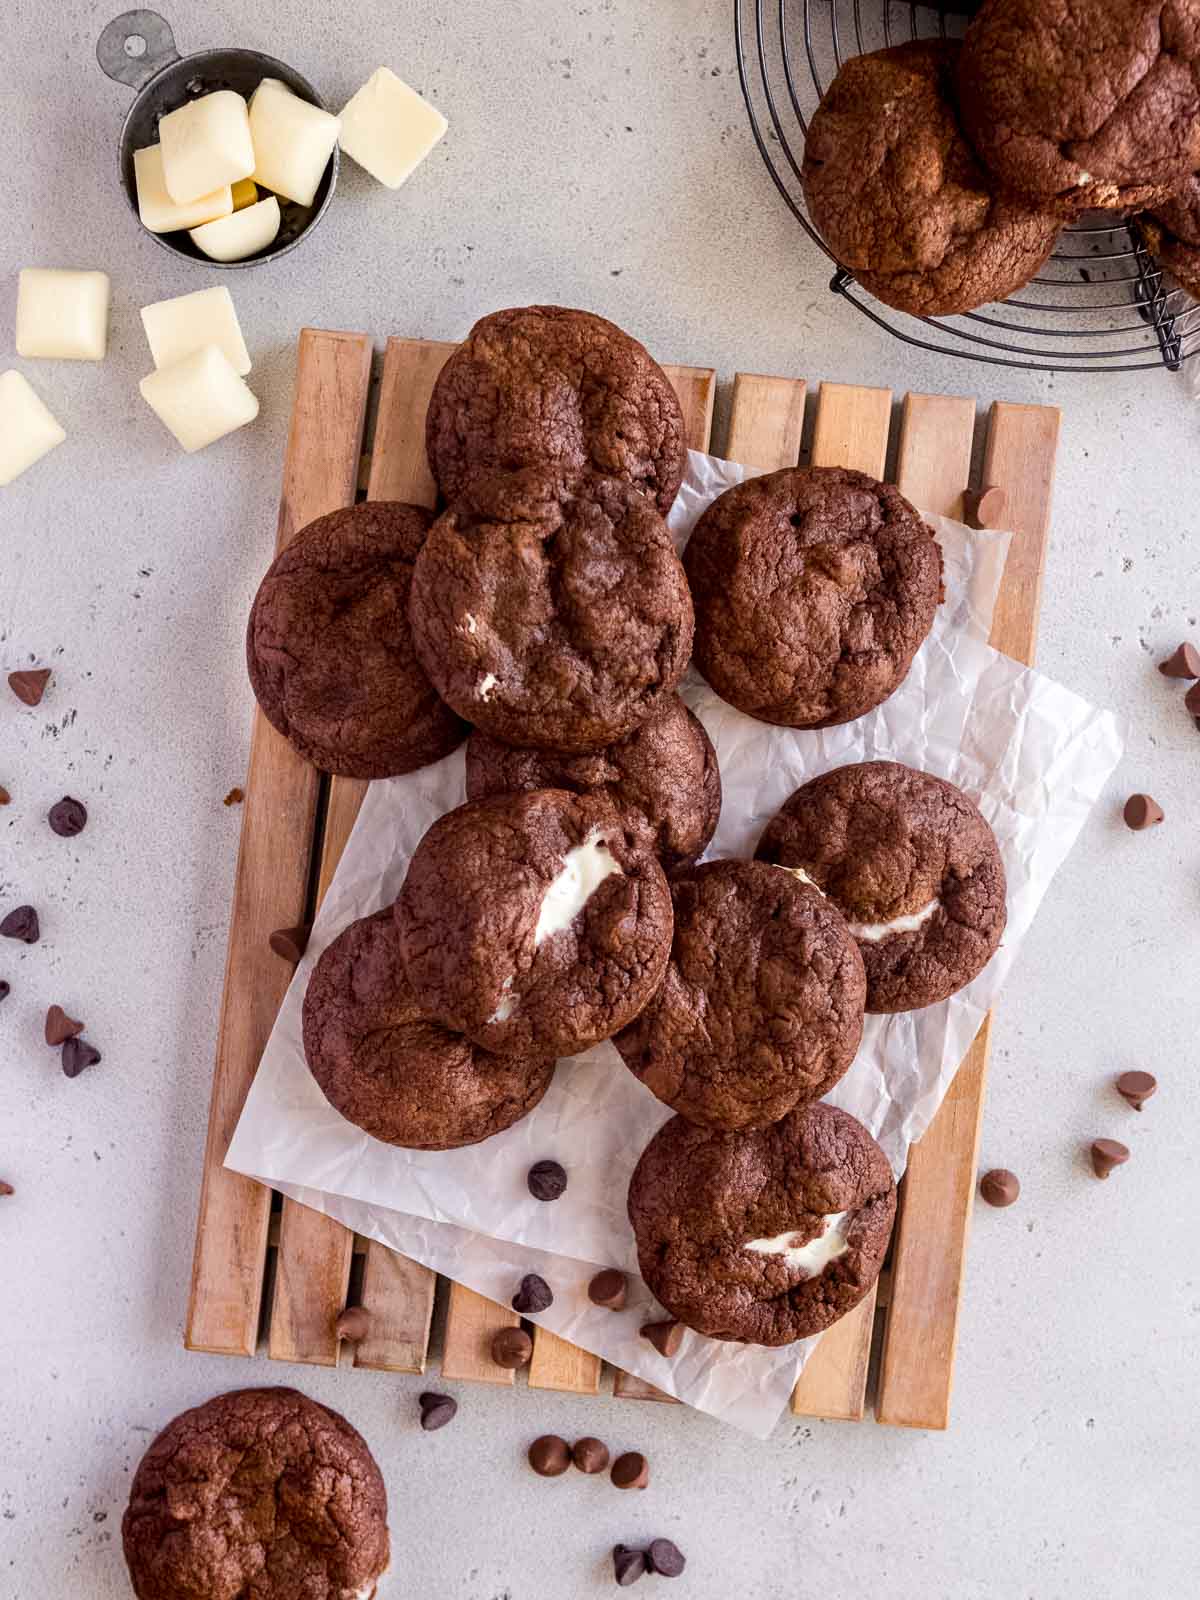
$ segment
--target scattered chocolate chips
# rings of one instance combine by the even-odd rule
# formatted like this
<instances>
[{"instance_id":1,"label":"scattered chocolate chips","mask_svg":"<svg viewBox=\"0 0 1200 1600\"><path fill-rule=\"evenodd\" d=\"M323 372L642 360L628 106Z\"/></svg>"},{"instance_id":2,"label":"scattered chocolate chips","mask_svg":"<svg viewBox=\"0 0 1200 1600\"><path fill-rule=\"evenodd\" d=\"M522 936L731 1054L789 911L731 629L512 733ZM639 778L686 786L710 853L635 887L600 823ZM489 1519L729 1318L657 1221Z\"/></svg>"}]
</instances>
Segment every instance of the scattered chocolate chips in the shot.
<instances>
[{"instance_id":1,"label":"scattered chocolate chips","mask_svg":"<svg viewBox=\"0 0 1200 1600\"><path fill-rule=\"evenodd\" d=\"M1020 1191L1020 1183L1015 1174L1006 1169L992 1169L983 1175L980 1181L980 1195L987 1203L998 1208L1003 1208L1011 1205L1018 1199Z\"/></svg>"},{"instance_id":2,"label":"scattered chocolate chips","mask_svg":"<svg viewBox=\"0 0 1200 1600\"><path fill-rule=\"evenodd\" d=\"M613 1464L610 1475L612 1483L619 1489L645 1489L649 1481L649 1465L645 1456L638 1452L628 1452L619 1456Z\"/></svg>"},{"instance_id":3,"label":"scattered chocolate chips","mask_svg":"<svg viewBox=\"0 0 1200 1600\"><path fill-rule=\"evenodd\" d=\"M72 1036L63 1041L61 1059L63 1072L69 1078L75 1078L88 1068L100 1062L102 1058L100 1052L80 1036Z\"/></svg>"},{"instance_id":4,"label":"scattered chocolate chips","mask_svg":"<svg viewBox=\"0 0 1200 1600\"><path fill-rule=\"evenodd\" d=\"M667 1320L644 1325L640 1328L640 1333L663 1357L672 1358L677 1354L682 1342L684 1329L682 1324L673 1320Z\"/></svg>"},{"instance_id":5,"label":"scattered chocolate chips","mask_svg":"<svg viewBox=\"0 0 1200 1600\"><path fill-rule=\"evenodd\" d=\"M1107 1179L1114 1168L1126 1162L1130 1154L1128 1147L1118 1141L1103 1138L1093 1141L1090 1152L1093 1170L1097 1178Z\"/></svg>"},{"instance_id":6,"label":"scattered chocolate chips","mask_svg":"<svg viewBox=\"0 0 1200 1600\"><path fill-rule=\"evenodd\" d=\"M1200 650L1188 641L1180 644L1170 657L1159 664L1158 669L1163 675L1171 678L1192 679L1200 679Z\"/></svg>"},{"instance_id":7,"label":"scattered chocolate chips","mask_svg":"<svg viewBox=\"0 0 1200 1600\"><path fill-rule=\"evenodd\" d=\"M560 1163L552 1160L543 1160L534 1164L530 1169L527 1176L528 1189L535 1199L544 1202L556 1201L565 1192L568 1180L566 1171Z\"/></svg>"},{"instance_id":8,"label":"scattered chocolate chips","mask_svg":"<svg viewBox=\"0 0 1200 1600\"><path fill-rule=\"evenodd\" d=\"M1131 1070L1121 1074L1116 1080L1116 1088L1118 1092L1134 1110L1140 1112L1144 1103L1157 1091L1157 1080L1151 1073L1138 1070Z\"/></svg>"},{"instance_id":9,"label":"scattered chocolate chips","mask_svg":"<svg viewBox=\"0 0 1200 1600\"><path fill-rule=\"evenodd\" d=\"M672 1578L680 1576L686 1567L686 1559L683 1554L673 1542L663 1537L652 1540L646 1551L648 1565L651 1571L661 1576Z\"/></svg>"},{"instance_id":10,"label":"scattered chocolate chips","mask_svg":"<svg viewBox=\"0 0 1200 1600\"><path fill-rule=\"evenodd\" d=\"M1191 687L1184 696L1184 704L1187 711L1200 718L1200 681Z\"/></svg>"},{"instance_id":11,"label":"scattered chocolate chips","mask_svg":"<svg viewBox=\"0 0 1200 1600\"><path fill-rule=\"evenodd\" d=\"M35 944L40 936L40 925L37 911L31 906L18 906L6 915L0 923L0 935L29 944Z\"/></svg>"},{"instance_id":12,"label":"scattered chocolate chips","mask_svg":"<svg viewBox=\"0 0 1200 1600\"><path fill-rule=\"evenodd\" d=\"M236 786L229 790L224 799L224 805L228 807L242 803L245 797L243 789Z\"/></svg>"},{"instance_id":13,"label":"scattered chocolate chips","mask_svg":"<svg viewBox=\"0 0 1200 1600\"><path fill-rule=\"evenodd\" d=\"M549 1286L543 1278L536 1274L529 1274L524 1277L517 1292L513 1297L511 1303L513 1309L522 1315L537 1314L553 1304L553 1294Z\"/></svg>"},{"instance_id":14,"label":"scattered chocolate chips","mask_svg":"<svg viewBox=\"0 0 1200 1600\"><path fill-rule=\"evenodd\" d=\"M590 1475L602 1472L608 1467L610 1459L609 1448L600 1440L591 1436L586 1436L576 1441L571 1450L572 1459L575 1466L584 1473Z\"/></svg>"},{"instance_id":15,"label":"scattered chocolate chips","mask_svg":"<svg viewBox=\"0 0 1200 1600\"><path fill-rule=\"evenodd\" d=\"M963 497L965 521L976 529L997 529L1002 527L1007 507L1007 499L1004 489L994 485L989 485L978 491L965 491Z\"/></svg>"},{"instance_id":16,"label":"scattered chocolate chips","mask_svg":"<svg viewBox=\"0 0 1200 1600\"><path fill-rule=\"evenodd\" d=\"M6 998L11 991L11 984L6 980L0 980L0 1001Z\"/></svg>"},{"instance_id":17,"label":"scattered chocolate chips","mask_svg":"<svg viewBox=\"0 0 1200 1600\"><path fill-rule=\"evenodd\" d=\"M1131 830L1138 831L1163 821L1164 811L1151 796L1144 794L1134 794L1126 801L1123 811L1124 822Z\"/></svg>"},{"instance_id":18,"label":"scattered chocolate chips","mask_svg":"<svg viewBox=\"0 0 1200 1600\"><path fill-rule=\"evenodd\" d=\"M531 1359L533 1351L533 1342L529 1334L520 1328L504 1328L497 1331L491 1342L491 1353L493 1361L502 1368L516 1370L527 1365Z\"/></svg>"},{"instance_id":19,"label":"scattered chocolate chips","mask_svg":"<svg viewBox=\"0 0 1200 1600\"><path fill-rule=\"evenodd\" d=\"M82 832L87 823L88 815L86 808L81 802L69 796L65 796L51 807L48 816L49 827L57 836L71 838Z\"/></svg>"},{"instance_id":20,"label":"scattered chocolate chips","mask_svg":"<svg viewBox=\"0 0 1200 1600\"><path fill-rule=\"evenodd\" d=\"M39 704L51 675L51 669L32 669L16 671L8 675L8 683L15 696L26 705L32 707Z\"/></svg>"},{"instance_id":21,"label":"scattered chocolate chips","mask_svg":"<svg viewBox=\"0 0 1200 1600\"><path fill-rule=\"evenodd\" d=\"M282 958L296 965L304 955L311 932L311 925L299 925L295 927L275 930L269 936L269 943L271 950Z\"/></svg>"},{"instance_id":22,"label":"scattered chocolate chips","mask_svg":"<svg viewBox=\"0 0 1200 1600\"><path fill-rule=\"evenodd\" d=\"M0 1179L0 1197L7 1197L13 1195L15 1191L12 1185L6 1181Z\"/></svg>"},{"instance_id":23,"label":"scattered chocolate chips","mask_svg":"<svg viewBox=\"0 0 1200 1600\"><path fill-rule=\"evenodd\" d=\"M535 1473L544 1477L556 1477L566 1472L571 1463L571 1452L565 1440L556 1435L546 1435L538 1438L529 1446L528 1457L529 1463Z\"/></svg>"},{"instance_id":24,"label":"scattered chocolate chips","mask_svg":"<svg viewBox=\"0 0 1200 1600\"><path fill-rule=\"evenodd\" d=\"M420 1425L424 1431L436 1431L452 1421L457 1414L458 1404L454 1398L448 1395L427 1391L421 1393L418 1398L421 1411Z\"/></svg>"},{"instance_id":25,"label":"scattered chocolate chips","mask_svg":"<svg viewBox=\"0 0 1200 1600\"><path fill-rule=\"evenodd\" d=\"M344 1309L339 1315L335 1324L335 1337L355 1344L368 1336L371 1326L371 1317L363 1306L351 1306Z\"/></svg>"},{"instance_id":26,"label":"scattered chocolate chips","mask_svg":"<svg viewBox=\"0 0 1200 1600\"><path fill-rule=\"evenodd\" d=\"M11 796L8 790L0 784L0 806L7 806L11 801Z\"/></svg>"},{"instance_id":27,"label":"scattered chocolate chips","mask_svg":"<svg viewBox=\"0 0 1200 1600\"><path fill-rule=\"evenodd\" d=\"M614 1547L612 1554L615 1580L618 1586L627 1587L639 1580L649 1570L645 1552L619 1544Z\"/></svg>"},{"instance_id":28,"label":"scattered chocolate chips","mask_svg":"<svg viewBox=\"0 0 1200 1600\"><path fill-rule=\"evenodd\" d=\"M627 1280L625 1274L617 1269L604 1269L594 1276L588 1285L588 1296L594 1304L616 1311L624 1308L627 1296Z\"/></svg>"},{"instance_id":29,"label":"scattered chocolate chips","mask_svg":"<svg viewBox=\"0 0 1200 1600\"><path fill-rule=\"evenodd\" d=\"M55 1048L64 1043L67 1039L75 1037L83 1032L85 1023L71 1019L59 1005L51 1005L46 1014L44 1033L46 1044Z\"/></svg>"}]
</instances>

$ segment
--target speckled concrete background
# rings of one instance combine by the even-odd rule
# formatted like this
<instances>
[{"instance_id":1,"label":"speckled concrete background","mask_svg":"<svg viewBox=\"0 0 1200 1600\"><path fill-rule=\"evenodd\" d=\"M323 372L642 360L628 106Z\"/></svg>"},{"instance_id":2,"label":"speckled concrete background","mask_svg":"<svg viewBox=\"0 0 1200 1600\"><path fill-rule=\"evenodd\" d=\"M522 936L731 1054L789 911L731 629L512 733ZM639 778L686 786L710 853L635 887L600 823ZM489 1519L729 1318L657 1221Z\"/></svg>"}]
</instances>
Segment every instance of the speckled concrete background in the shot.
<instances>
[{"instance_id":1,"label":"speckled concrete background","mask_svg":"<svg viewBox=\"0 0 1200 1600\"><path fill-rule=\"evenodd\" d=\"M4 112L11 159L0 185L0 367L10 363L16 268L33 264L106 268L115 288L110 354L103 367L22 364L71 435L63 449L0 497L0 667L51 663L56 677L40 709L0 703L0 780L15 797L0 821L0 904L31 900L43 909L43 942L0 950L13 993L0 1010L0 1171L18 1190L0 1206L0 1589L15 1600L126 1596L118 1526L133 1463L163 1420L222 1386L290 1377L282 1368L185 1355L180 1342L239 814L220 801L244 773L252 708L240 661L243 617L271 546L297 329L307 323L453 339L483 310L535 299L586 305L631 326L662 359L907 387L1055 402L1065 421L1039 652L1044 669L1130 719L1129 759L1055 886L999 1012L982 1156L1022 1175L1020 1208L976 1216L950 1434L787 1421L762 1445L678 1410L461 1388L457 1424L431 1437L415 1428L416 1379L325 1371L299 1374L308 1392L345 1410L377 1451L390 1489L397 1571L386 1594L453 1600L571 1600L610 1592L608 1548L662 1532L691 1558L680 1595L958 1600L1117 1600L1136 1587L1155 1600L1193 1593L1200 1554L1194 1423L1200 1304L1196 973L1200 970L1200 735L1152 664L1196 625L1200 588L1195 529L1199 411L1181 378L1052 379L914 357L826 294L827 270L778 201L748 137L735 75L729 0L462 0L341 8L279 0L169 5L181 48L240 43L285 56L337 103L382 61L428 93L450 119L450 136L400 194L383 191L347 162L333 211L311 243L273 269L230 279L254 358L261 422L196 458L179 454L135 390L149 366L137 306L222 279L174 260L137 231L114 184L114 146L127 95L95 68L93 45L115 2L5 0ZM654 1486L635 1501L580 1475L546 1483L522 1466L525 1443L540 1430L596 1434L652 1457ZM69 1083L39 1040L49 1001L85 1018L105 1062ZM1129 1141L1133 1160L1103 1187L1089 1177L1078 1148L1097 1133ZM1156 1071L1162 1089L1140 1118L1125 1111L1106 1084L1129 1064ZM1119 824L1119 801L1132 788L1151 789L1168 813L1164 827L1135 837ZM85 799L93 820L78 840L55 839L41 819L64 791Z\"/></svg>"}]
</instances>

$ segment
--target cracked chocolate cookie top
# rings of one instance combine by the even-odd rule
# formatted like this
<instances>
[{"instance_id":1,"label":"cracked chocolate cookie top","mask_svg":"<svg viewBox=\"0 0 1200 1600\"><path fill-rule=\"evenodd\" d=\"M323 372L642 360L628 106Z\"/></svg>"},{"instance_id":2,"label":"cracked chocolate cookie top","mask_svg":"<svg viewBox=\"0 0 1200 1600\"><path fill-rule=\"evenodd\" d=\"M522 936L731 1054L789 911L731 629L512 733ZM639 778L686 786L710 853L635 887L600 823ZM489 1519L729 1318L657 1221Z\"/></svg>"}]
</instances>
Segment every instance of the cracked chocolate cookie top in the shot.
<instances>
[{"instance_id":1,"label":"cracked chocolate cookie top","mask_svg":"<svg viewBox=\"0 0 1200 1600\"><path fill-rule=\"evenodd\" d=\"M1156 203L1152 210L1138 219L1138 224L1149 249L1193 297L1200 297L1200 174L1191 174L1170 199Z\"/></svg>"},{"instance_id":2,"label":"cracked chocolate cookie top","mask_svg":"<svg viewBox=\"0 0 1200 1600\"><path fill-rule=\"evenodd\" d=\"M887 1248L896 1208L895 1184L884 1152L856 1118L819 1102L797 1110L765 1129L721 1133L698 1127L676 1116L659 1131L642 1155L631 1181L628 1203L643 1278L671 1315L709 1337L777 1347L821 1331L855 1307L876 1280Z\"/></svg>"},{"instance_id":3,"label":"cracked chocolate cookie top","mask_svg":"<svg viewBox=\"0 0 1200 1600\"><path fill-rule=\"evenodd\" d=\"M692 648L693 614L687 581L666 525L643 495L615 479L592 479L572 487L556 474L533 469L478 478L433 526L415 564L409 614L417 653L431 680L454 710L496 738L522 746L574 752L603 748L660 710L685 670Z\"/></svg>"},{"instance_id":4,"label":"cracked chocolate cookie top","mask_svg":"<svg viewBox=\"0 0 1200 1600\"><path fill-rule=\"evenodd\" d=\"M154 1440L136 1470L122 1527L125 1558L139 1600L367 1600L388 1563L387 1497L381 1474L364 1440L343 1417L291 1388L246 1388L222 1394L176 1417Z\"/></svg>"},{"instance_id":5,"label":"cracked chocolate cookie top","mask_svg":"<svg viewBox=\"0 0 1200 1600\"><path fill-rule=\"evenodd\" d=\"M639 1012L660 982L672 941L671 897L662 868L639 834L605 801L595 796L545 790L469 802L436 821L417 846L395 909L406 973L421 1006L490 1051L550 1057L574 1054L618 1031Z\"/></svg>"},{"instance_id":6,"label":"cracked chocolate cookie top","mask_svg":"<svg viewBox=\"0 0 1200 1600\"><path fill-rule=\"evenodd\" d=\"M467 734L465 726L437 694L416 659L407 617L413 565L433 516L422 508L396 502L368 502L329 513L306 526L276 559L260 585L249 619L246 648L251 685L267 718L311 763L328 772L364 779L409 773L451 752Z\"/></svg>"},{"instance_id":7,"label":"cracked chocolate cookie top","mask_svg":"<svg viewBox=\"0 0 1200 1600\"><path fill-rule=\"evenodd\" d=\"M855 720L885 700L905 678L914 655L929 632L941 594L942 554L932 531L896 488L849 469L794 467L751 479L725 492L704 512L686 549L684 560L696 611L695 664L719 695L742 711L762 721L796 727L821 727Z\"/></svg>"},{"instance_id":8,"label":"cracked chocolate cookie top","mask_svg":"<svg viewBox=\"0 0 1200 1600\"><path fill-rule=\"evenodd\" d=\"M668 873L695 860L705 850L716 828L721 806L721 783L715 751L701 723L674 693L666 697L662 709L624 738L594 753L569 756L517 748L475 730L468 741L466 753L466 785L468 800L501 793L557 788L604 797L620 810L632 827L642 831Z\"/></svg>"},{"instance_id":9,"label":"cracked chocolate cookie top","mask_svg":"<svg viewBox=\"0 0 1200 1600\"><path fill-rule=\"evenodd\" d=\"M1094 207L1125 210L1165 197L1200 164L1200 0L990 0L968 29L958 69L959 104L966 131L983 160L1004 185L1070 210Z\"/></svg>"},{"instance_id":10,"label":"cracked chocolate cookie top","mask_svg":"<svg viewBox=\"0 0 1200 1600\"><path fill-rule=\"evenodd\" d=\"M403 968L394 911L390 907L350 924L323 953L310 978L303 1006L303 1044L308 1065L327 1099L346 1118L377 1139L406 1148L444 1150L475 1144L500 1132L528 1114L544 1096L554 1074L555 1060L520 1055L494 1056L425 1013L417 1003Z\"/></svg>"},{"instance_id":11,"label":"cracked chocolate cookie top","mask_svg":"<svg viewBox=\"0 0 1200 1600\"><path fill-rule=\"evenodd\" d=\"M847 920L862 953L867 979L867 1011L888 1013L916 1009L945 999L969 983L986 965L998 946L1006 921L1006 879L995 836L978 809L962 791L945 780L894 762L876 761L835 768L797 789L767 826L757 850L758 858L804 870Z\"/></svg>"},{"instance_id":12,"label":"cracked chocolate cookie top","mask_svg":"<svg viewBox=\"0 0 1200 1600\"><path fill-rule=\"evenodd\" d=\"M842 66L813 117L806 140L802 179L812 219L832 253L877 298L903 311L922 316L950 315L1005 298L1034 277L1053 249L1061 221L1037 201L1001 195L969 145L954 108L951 89L960 45L948 40L921 40L851 59Z\"/></svg>"},{"instance_id":13,"label":"cracked chocolate cookie top","mask_svg":"<svg viewBox=\"0 0 1200 1600\"><path fill-rule=\"evenodd\" d=\"M627 1066L660 1099L695 1124L722 1130L764 1126L828 1092L850 1066L861 1038L866 987L862 958L840 913L796 874L760 862L716 861L692 869L673 878L674 931L671 956L662 985L639 1017L613 1040Z\"/></svg>"},{"instance_id":14,"label":"cracked chocolate cookie top","mask_svg":"<svg viewBox=\"0 0 1200 1600\"><path fill-rule=\"evenodd\" d=\"M555 467L571 478L591 473L621 479L645 493L664 516L675 500L686 462L684 422L677 396L665 374L641 344L606 319L577 309L537 305L498 311L477 321L464 344L448 359L434 387L426 422L427 451L434 476L446 500L455 500L481 470Z\"/></svg>"}]
</instances>

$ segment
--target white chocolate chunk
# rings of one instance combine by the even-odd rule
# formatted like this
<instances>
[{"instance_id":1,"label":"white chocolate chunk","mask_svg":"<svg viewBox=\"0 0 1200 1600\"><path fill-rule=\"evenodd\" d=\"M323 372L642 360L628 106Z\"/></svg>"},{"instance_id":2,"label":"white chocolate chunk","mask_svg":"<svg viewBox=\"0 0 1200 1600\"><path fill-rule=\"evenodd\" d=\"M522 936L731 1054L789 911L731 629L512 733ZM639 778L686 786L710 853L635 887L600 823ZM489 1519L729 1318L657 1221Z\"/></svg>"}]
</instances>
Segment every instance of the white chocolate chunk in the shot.
<instances>
[{"instance_id":1,"label":"white chocolate chunk","mask_svg":"<svg viewBox=\"0 0 1200 1600\"><path fill-rule=\"evenodd\" d=\"M543 894L534 936L535 948L560 931L569 927L598 887L609 875L621 873L621 869L609 851L606 840L594 831L579 845L567 851L562 860L562 867Z\"/></svg>"},{"instance_id":2,"label":"white chocolate chunk","mask_svg":"<svg viewBox=\"0 0 1200 1600\"><path fill-rule=\"evenodd\" d=\"M185 205L254 173L254 157L246 101L233 90L218 90L189 102L163 117L158 125L167 195L178 205Z\"/></svg>"},{"instance_id":3,"label":"white chocolate chunk","mask_svg":"<svg viewBox=\"0 0 1200 1600\"><path fill-rule=\"evenodd\" d=\"M516 1007L516 997L512 994L513 978L511 974L502 981L500 999L496 1009L488 1019L488 1023L497 1023L507 1021L512 1014Z\"/></svg>"},{"instance_id":4,"label":"white chocolate chunk","mask_svg":"<svg viewBox=\"0 0 1200 1600\"><path fill-rule=\"evenodd\" d=\"M187 229L227 215L234 209L230 186L226 185L185 205L177 205L167 193L164 177L161 146L156 144L134 152L134 171L140 219L146 230L158 234Z\"/></svg>"},{"instance_id":5,"label":"white chocolate chunk","mask_svg":"<svg viewBox=\"0 0 1200 1600\"><path fill-rule=\"evenodd\" d=\"M244 341L231 295L226 287L212 287L151 304L140 309L155 369L170 366L208 343L218 345L240 377L251 372L251 361Z\"/></svg>"},{"instance_id":6,"label":"white chocolate chunk","mask_svg":"<svg viewBox=\"0 0 1200 1600\"><path fill-rule=\"evenodd\" d=\"M16 346L18 354L25 358L101 361L106 355L110 281L105 272L26 268L20 271L16 323Z\"/></svg>"},{"instance_id":7,"label":"white chocolate chunk","mask_svg":"<svg viewBox=\"0 0 1200 1600\"><path fill-rule=\"evenodd\" d=\"M22 374L14 369L0 374L0 486L6 486L66 439L65 432Z\"/></svg>"},{"instance_id":8,"label":"white chocolate chunk","mask_svg":"<svg viewBox=\"0 0 1200 1600\"><path fill-rule=\"evenodd\" d=\"M249 119L255 159L254 175L256 183L302 205L311 205L338 138L340 119L296 95L277 79L264 79L250 100Z\"/></svg>"},{"instance_id":9,"label":"white chocolate chunk","mask_svg":"<svg viewBox=\"0 0 1200 1600\"><path fill-rule=\"evenodd\" d=\"M141 381L140 393L187 453L202 449L257 417L259 402L218 346L209 343L171 366L154 371Z\"/></svg>"},{"instance_id":10,"label":"white chocolate chunk","mask_svg":"<svg viewBox=\"0 0 1200 1600\"><path fill-rule=\"evenodd\" d=\"M878 942L895 934L914 931L922 926L934 913L939 907L940 902L936 897L915 913L898 916L885 923L848 923L849 929L854 937L869 942Z\"/></svg>"},{"instance_id":11,"label":"white chocolate chunk","mask_svg":"<svg viewBox=\"0 0 1200 1600\"><path fill-rule=\"evenodd\" d=\"M245 259L267 248L278 235L281 219L278 200L272 195L254 205L190 231L190 237L200 250L211 259L221 262L231 262Z\"/></svg>"},{"instance_id":12,"label":"white chocolate chunk","mask_svg":"<svg viewBox=\"0 0 1200 1600\"><path fill-rule=\"evenodd\" d=\"M828 1264L845 1254L850 1247L842 1227L849 1212L826 1214L821 1233L803 1245L795 1246L790 1242L797 1236L792 1231L770 1238L750 1240L742 1248L761 1254L781 1257L788 1268L802 1272L808 1277L818 1276Z\"/></svg>"},{"instance_id":13,"label":"white chocolate chunk","mask_svg":"<svg viewBox=\"0 0 1200 1600\"><path fill-rule=\"evenodd\" d=\"M447 132L447 122L440 112L386 67L379 67L350 100L341 114L341 149L380 182L390 188L399 188Z\"/></svg>"},{"instance_id":14,"label":"white chocolate chunk","mask_svg":"<svg viewBox=\"0 0 1200 1600\"><path fill-rule=\"evenodd\" d=\"M494 674L488 672L481 680L476 690L478 697L485 701L490 700L498 681Z\"/></svg>"}]
</instances>

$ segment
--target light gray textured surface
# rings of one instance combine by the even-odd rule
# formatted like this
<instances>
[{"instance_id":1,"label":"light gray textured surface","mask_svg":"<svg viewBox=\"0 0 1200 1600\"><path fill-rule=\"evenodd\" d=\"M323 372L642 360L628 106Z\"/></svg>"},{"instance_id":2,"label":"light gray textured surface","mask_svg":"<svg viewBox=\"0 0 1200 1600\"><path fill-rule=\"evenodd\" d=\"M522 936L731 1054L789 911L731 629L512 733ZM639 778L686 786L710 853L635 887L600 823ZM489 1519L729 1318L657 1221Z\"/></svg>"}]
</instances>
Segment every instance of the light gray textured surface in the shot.
<instances>
[{"instance_id":1,"label":"light gray textured surface","mask_svg":"<svg viewBox=\"0 0 1200 1600\"><path fill-rule=\"evenodd\" d=\"M223 1386L296 1377L294 1370L186 1355L180 1344L239 816L220 801L245 772L251 705L241 662L242 620L271 546L297 329L312 324L453 339L486 309L536 299L583 305L627 323L664 360L1019 399L1062 404L1064 428L1038 660L1049 673L1130 717L1129 759L1052 892L999 1012L981 1156L1022 1175L1020 1207L975 1217L951 1428L945 1437L787 1420L764 1446L680 1410L459 1387L460 1420L432 1437L414 1426L417 1379L327 1371L297 1374L306 1391L343 1409L374 1445L390 1488L396 1573L384 1594L454 1600L571 1600L610 1592L607 1549L662 1532L691 1558L679 1594L1033 1600L1193 1593L1200 1552L1194 1418L1200 1308L1196 972L1200 966L1200 735L1152 664L1198 625L1196 409L1181 378L1053 379L916 358L825 293L826 268L775 197L744 127L727 0L511 0L332 8L279 0L170 7L183 49L240 42L287 58L338 103L383 61L426 92L450 119L451 134L404 190L389 194L347 162L332 212L310 244L270 270L226 277L173 260L137 230L116 187L113 151L127 96L96 70L93 42L115 5L5 0L5 107L13 160L0 183L0 368L10 365L16 270L23 265L104 267L114 279L110 357L101 367L20 363L71 435L66 445L0 497L0 668L52 664L54 683L37 711L0 694L0 777L14 801L0 817L0 906L32 900L44 914L41 944L0 946L0 973L14 988L0 1009L0 1171L18 1190L0 1206L0 1592L17 1600L126 1596L118 1526L133 1464L167 1417ZM149 300L229 280L254 359L260 423L195 458L180 454L136 394L148 360L136 308ZM540 1430L596 1434L651 1456L654 1485L636 1500L579 1475L544 1483L523 1467L524 1444ZM39 1039L48 1002L84 1018L105 1062L71 1083ZM1111 1074L1133 1064L1159 1073L1160 1095L1136 1118L1110 1091ZM1102 1187L1078 1154L1096 1133L1130 1142L1133 1160ZM50 835L43 813L65 791L86 800L92 822L74 842ZM1161 829L1135 836L1119 825L1120 799L1149 788L1168 813Z\"/></svg>"}]
</instances>

